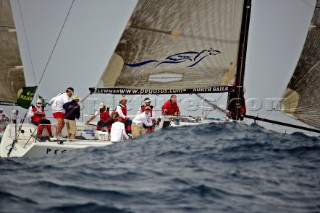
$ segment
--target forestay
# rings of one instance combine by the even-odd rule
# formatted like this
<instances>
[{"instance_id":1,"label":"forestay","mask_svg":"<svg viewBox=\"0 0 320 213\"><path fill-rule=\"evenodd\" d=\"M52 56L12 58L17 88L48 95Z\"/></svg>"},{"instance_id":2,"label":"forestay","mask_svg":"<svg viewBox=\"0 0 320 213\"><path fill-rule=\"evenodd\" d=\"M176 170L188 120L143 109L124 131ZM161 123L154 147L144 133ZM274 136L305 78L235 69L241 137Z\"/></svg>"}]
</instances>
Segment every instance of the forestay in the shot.
<instances>
[{"instance_id":1,"label":"forestay","mask_svg":"<svg viewBox=\"0 0 320 213\"><path fill-rule=\"evenodd\" d=\"M8 105L16 102L17 98L17 94L18 90L25 86L25 81L20 54L19 50L17 37L11 9L10 0L0 0L0 77L0 105Z\"/></svg>"},{"instance_id":2,"label":"forestay","mask_svg":"<svg viewBox=\"0 0 320 213\"><path fill-rule=\"evenodd\" d=\"M113 55L106 68L98 84L97 93L120 93L124 94L143 93L158 93L225 92L229 91L228 83L234 79L234 70L238 53L244 2L243 0L182 0L178 1L166 0L140 0L137 5L125 29Z\"/></svg>"},{"instance_id":3,"label":"forestay","mask_svg":"<svg viewBox=\"0 0 320 213\"><path fill-rule=\"evenodd\" d=\"M301 55L293 75L290 81L283 97L283 101L281 103L282 110L288 115L297 119L298 119L307 124L320 129L320 121L319 117L320 111L320 89L319 85L320 81L320 0L318 0L304 47Z\"/></svg>"}]
</instances>

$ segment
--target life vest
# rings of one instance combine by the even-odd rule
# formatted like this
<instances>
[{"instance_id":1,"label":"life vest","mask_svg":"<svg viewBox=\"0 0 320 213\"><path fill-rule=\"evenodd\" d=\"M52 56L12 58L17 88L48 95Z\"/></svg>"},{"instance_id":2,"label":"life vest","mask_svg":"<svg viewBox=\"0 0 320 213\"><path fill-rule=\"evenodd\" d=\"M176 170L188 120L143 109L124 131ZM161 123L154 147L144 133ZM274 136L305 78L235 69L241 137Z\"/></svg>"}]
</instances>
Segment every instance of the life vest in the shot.
<instances>
[{"instance_id":1,"label":"life vest","mask_svg":"<svg viewBox=\"0 0 320 213\"><path fill-rule=\"evenodd\" d=\"M152 111L154 107L151 105L150 108L150 115L152 118L153 114L152 116ZM145 112L145 107L143 104L141 107L141 112Z\"/></svg>"},{"instance_id":2,"label":"life vest","mask_svg":"<svg viewBox=\"0 0 320 213\"><path fill-rule=\"evenodd\" d=\"M122 105L118 105L121 107L122 112L126 117L127 115L127 107Z\"/></svg>"},{"instance_id":3,"label":"life vest","mask_svg":"<svg viewBox=\"0 0 320 213\"><path fill-rule=\"evenodd\" d=\"M112 120L116 121L115 118L115 117L119 115L119 114L116 110L118 109L116 108L115 108L112 113L111 116ZM119 105L121 108L122 112L126 117L127 115L127 107L126 106ZM124 122L126 119L123 119Z\"/></svg>"},{"instance_id":4,"label":"life vest","mask_svg":"<svg viewBox=\"0 0 320 213\"><path fill-rule=\"evenodd\" d=\"M102 112L100 110L100 119L102 122L106 122L106 121L111 119L111 118L108 111L106 110Z\"/></svg>"},{"instance_id":5,"label":"life vest","mask_svg":"<svg viewBox=\"0 0 320 213\"><path fill-rule=\"evenodd\" d=\"M43 115L33 114L35 115L31 117L31 121L34 123L38 123L43 117ZM36 108L33 104L32 106L32 110L34 114L37 110L37 106ZM41 111L44 112L44 108L42 107L41 106Z\"/></svg>"}]
</instances>

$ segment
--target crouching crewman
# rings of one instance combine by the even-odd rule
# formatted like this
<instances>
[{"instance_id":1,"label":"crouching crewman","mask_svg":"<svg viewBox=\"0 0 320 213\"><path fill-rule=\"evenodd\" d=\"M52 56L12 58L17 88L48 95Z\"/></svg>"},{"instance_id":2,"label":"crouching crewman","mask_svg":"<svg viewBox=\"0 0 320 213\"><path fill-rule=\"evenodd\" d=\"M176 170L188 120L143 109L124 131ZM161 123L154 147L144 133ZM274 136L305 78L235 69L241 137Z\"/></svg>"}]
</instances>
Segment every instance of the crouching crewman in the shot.
<instances>
[{"instance_id":1,"label":"crouching crewman","mask_svg":"<svg viewBox=\"0 0 320 213\"><path fill-rule=\"evenodd\" d=\"M43 104L41 99L38 99L35 106L33 105L31 105L29 109L27 114L30 119L31 117L31 123L37 126L38 126L37 137L37 138L41 140L45 138L41 136L44 129L45 128L46 128L49 134L49 137L53 137L52 135L51 126L51 122L47 119L45 117L44 107L41 105Z\"/></svg>"},{"instance_id":2,"label":"crouching crewman","mask_svg":"<svg viewBox=\"0 0 320 213\"><path fill-rule=\"evenodd\" d=\"M132 136L133 138L137 137L146 133L146 128L152 127L153 124L152 124L150 112L150 106L146 106L145 109L145 111L135 117L132 122Z\"/></svg>"}]
</instances>

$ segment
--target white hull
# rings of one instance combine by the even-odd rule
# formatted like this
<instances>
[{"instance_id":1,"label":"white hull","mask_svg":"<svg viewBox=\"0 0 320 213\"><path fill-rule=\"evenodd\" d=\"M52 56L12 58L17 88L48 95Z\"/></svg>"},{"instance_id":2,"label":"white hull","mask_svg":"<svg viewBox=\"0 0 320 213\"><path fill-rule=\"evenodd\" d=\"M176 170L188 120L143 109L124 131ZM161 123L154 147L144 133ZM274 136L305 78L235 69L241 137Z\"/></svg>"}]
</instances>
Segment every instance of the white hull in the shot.
<instances>
[{"instance_id":1,"label":"white hull","mask_svg":"<svg viewBox=\"0 0 320 213\"><path fill-rule=\"evenodd\" d=\"M48 157L57 155L64 154L67 152L78 149L86 148L91 147L101 147L109 145L113 144L111 143L113 142L89 141L79 141L75 142L65 142L61 144L59 144L56 142L41 142L33 143L29 147L25 148L21 147L19 144L15 144L15 146L10 155L10 157L39 157L48 156ZM4 156L1 157L6 157L8 151L7 149Z\"/></svg>"},{"instance_id":2,"label":"white hull","mask_svg":"<svg viewBox=\"0 0 320 213\"><path fill-rule=\"evenodd\" d=\"M73 150L91 147L100 147L107 146L113 144L112 142L108 141L107 142L108 136L107 132L95 131L93 136L92 134L86 132L84 124L78 124L78 128L79 130L77 134L82 136L87 140L80 140L68 141L65 139L60 139L62 140L40 142L35 138L37 127L31 124L24 124L21 130L24 133L20 133L18 137L17 142L13 143L15 137L15 132L17 128L11 125L8 125L2 137L0 148L0 157L32 157L53 156L66 153ZM189 117L180 117L181 121L177 122L177 117L171 116L166 117L162 118L160 123L156 128L157 131L163 127L164 122L170 122L170 126L174 127L196 125L208 123L225 123L230 121L207 120L199 121ZM9 155L8 154L13 144L14 146Z\"/></svg>"},{"instance_id":3,"label":"white hull","mask_svg":"<svg viewBox=\"0 0 320 213\"><path fill-rule=\"evenodd\" d=\"M13 143L15 136L15 129L12 125L8 125L6 130L3 135L0 146L0 157L33 157L52 156L60 154L64 154L72 150L80 149L90 147L101 147L113 144L110 141L94 140L95 139L68 141L65 139L49 142L51 141L40 142L33 136L36 129L35 125L28 124L24 124L22 129L24 133L19 134L17 142ZM14 144L9 156L8 155L9 151L13 145Z\"/></svg>"}]
</instances>

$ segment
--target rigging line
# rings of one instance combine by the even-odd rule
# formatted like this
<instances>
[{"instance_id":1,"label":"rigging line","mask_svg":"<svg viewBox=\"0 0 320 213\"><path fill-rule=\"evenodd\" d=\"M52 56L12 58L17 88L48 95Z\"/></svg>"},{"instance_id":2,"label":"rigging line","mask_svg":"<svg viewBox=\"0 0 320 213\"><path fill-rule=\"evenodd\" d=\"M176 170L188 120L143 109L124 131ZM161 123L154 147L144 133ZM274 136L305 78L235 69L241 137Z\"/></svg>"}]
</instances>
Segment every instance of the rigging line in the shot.
<instances>
[{"instance_id":1,"label":"rigging line","mask_svg":"<svg viewBox=\"0 0 320 213\"><path fill-rule=\"evenodd\" d=\"M32 68L32 70L34 78L35 84L37 83L36 76L35 74L33 62L31 53L28 39L25 26L23 19L24 20L22 13L21 7L20 4L20 0L18 0L18 3L20 15L24 31L25 37L26 37L27 47L28 51L31 64Z\"/></svg>"},{"instance_id":2,"label":"rigging line","mask_svg":"<svg viewBox=\"0 0 320 213\"><path fill-rule=\"evenodd\" d=\"M215 100L213 104L217 105L218 107L218 103L221 98L224 94L223 92L217 100ZM211 112L215 110L217 108L213 108L213 106L211 110L207 110L206 116L208 116L210 113Z\"/></svg>"},{"instance_id":3,"label":"rigging line","mask_svg":"<svg viewBox=\"0 0 320 213\"><path fill-rule=\"evenodd\" d=\"M56 40L53 48L47 62L42 74L38 84L40 84L47 69L48 65L50 61L54 51L57 45L57 44L62 32L67 20L71 10L73 6L75 0L72 0L72 2L69 9L66 17L60 31Z\"/></svg>"},{"instance_id":4,"label":"rigging line","mask_svg":"<svg viewBox=\"0 0 320 213\"><path fill-rule=\"evenodd\" d=\"M215 101L215 104L218 104L219 101L224 94L225 93L222 93L219 98Z\"/></svg>"},{"instance_id":5,"label":"rigging line","mask_svg":"<svg viewBox=\"0 0 320 213\"><path fill-rule=\"evenodd\" d=\"M223 109L218 106L214 103L212 103L205 98L201 95L196 93L196 97L197 96L208 104L212 107L218 110L223 113L226 113L226 110Z\"/></svg>"}]
</instances>

